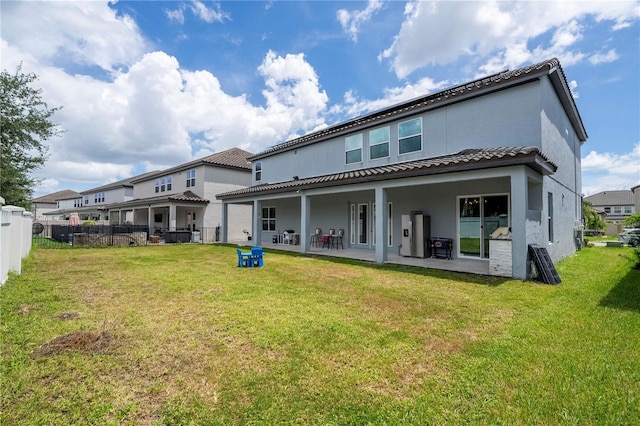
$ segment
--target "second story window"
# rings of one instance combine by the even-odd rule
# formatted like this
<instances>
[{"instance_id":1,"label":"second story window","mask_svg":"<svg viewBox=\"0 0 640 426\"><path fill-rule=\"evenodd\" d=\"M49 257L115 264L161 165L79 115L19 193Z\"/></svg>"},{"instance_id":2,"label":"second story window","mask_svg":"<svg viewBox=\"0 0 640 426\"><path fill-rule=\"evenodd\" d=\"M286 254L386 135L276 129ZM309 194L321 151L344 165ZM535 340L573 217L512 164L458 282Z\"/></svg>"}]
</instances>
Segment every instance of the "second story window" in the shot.
<instances>
[{"instance_id":1,"label":"second story window","mask_svg":"<svg viewBox=\"0 0 640 426\"><path fill-rule=\"evenodd\" d=\"M403 154L422 150L422 122L421 118L417 118L411 120L399 123L398 128L398 134L399 154Z\"/></svg>"},{"instance_id":2,"label":"second story window","mask_svg":"<svg viewBox=\"0 0 640 426\"><path fill-rule=\"evenodd\" d=\"M155 192L157 193L161 192L170 191L172 188L172 177L170 176L166 176L156 179L155 180Z\"/></svg>"},{"instance_id":3,"label":"second story window","mask_svg":"<svg viewBox=\"0 0 640 426\"><path fill-rule=\"evenodd\" d=\"M85 206L89 205L89 196L87 195L84 196L83 205Z\"/></svg>"},{"instance_id":4,"label":"second story window","mask_svg":"<svg viewBox=\"0 0 640 426\"><path fill-rule=\"evenodd\" d=\"M362 162L362 134L357 134L345 138L345 144L346 164L358 163Z\"/></svg>"},{"instance_id":5,"label":"second story window","mask_svg":"<svg viewBox=\"0 0 640 426\"><path fill-rule=\"evenodd\" d=\"M187 187L193 187L195 186L196 178L196 170L194 169L187 171L186 184Z\"/></svg>"},{"instance_id":6,"label":"second story window","mask_svg":"<svg viewBox=\"0 0 640 426\"><path fill-rule=\"evenodd\" d=\"M79 199L74 199L74 208L81 207L82 207L82 198L77 198Z\"/></svg>"},{"instance_id":7,"label":"second story window","mask_svg":"<svg viewBox=\"0 0 640 426\"><path fill-rule=\"evenodd\" d=\"M369 132L369 139L370 159L384 158L389 156L389 149L390 131L388 126L382 128L376 129Z\"/></svg>"},{"instance_id":8,"label":"second story window","mask_svg":"<svg viewBox=\"0 0 640 426\"><path fill-rule=\"evenodd\" d=\"M257 162L255 165L255 180L257 181L261 181L262 169L262 164L261 162Z\"/></svg>"},{"instance_id":9,"label":"second story window","mask_svg":"<svg viewBox=\"0 0 640 426\"><path fill-rule=\"evenodd\" d=\"M94 203L96 204L100 203L104 203L105 199L105 194L104 192L94 193Z\"/></svg>"}]
</instances>

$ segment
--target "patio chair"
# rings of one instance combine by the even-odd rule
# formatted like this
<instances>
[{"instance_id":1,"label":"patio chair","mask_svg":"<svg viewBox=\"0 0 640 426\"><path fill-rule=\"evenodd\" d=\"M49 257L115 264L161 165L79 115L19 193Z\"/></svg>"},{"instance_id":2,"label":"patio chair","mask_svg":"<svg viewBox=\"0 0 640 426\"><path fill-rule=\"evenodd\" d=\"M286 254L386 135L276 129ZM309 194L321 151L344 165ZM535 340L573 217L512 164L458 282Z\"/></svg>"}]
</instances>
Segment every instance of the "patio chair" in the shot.
<instances>
[{"instance_id":1,"label":"patio chair","mask_svg":"<svg viewBox=\"0 0 640 426\"><path fill-rule=\"evenodd\" d=\"M237 251L238 259L238 263L237 267L251 267L251 258L252 254L250 253L243 253L238 247Z\"/></svg>"},{"instance_id":2,"label":"patio chair","mask_svg":"<svg viewBox=\"0 0 640 426\"><path fill-rule=\"evenodd\" d=\"M317 247L320 243L320 241L322 237L322 232L321 228L316 228L314 234L311 234L310 241L310 245Z\"/></svg>"},{"instance_id":3,"label":"patio chair","mask_svg":"<svg viewBox=\"0 0 640 426\"><path fill-rule=\"evenodd\" d=\"M264 254L263 250L261 246L254 246L256 247L252 247L252 249L250 259L250 266L253 267L262 267L263 265L263 258Z\"/></svg>"}]
</instances>

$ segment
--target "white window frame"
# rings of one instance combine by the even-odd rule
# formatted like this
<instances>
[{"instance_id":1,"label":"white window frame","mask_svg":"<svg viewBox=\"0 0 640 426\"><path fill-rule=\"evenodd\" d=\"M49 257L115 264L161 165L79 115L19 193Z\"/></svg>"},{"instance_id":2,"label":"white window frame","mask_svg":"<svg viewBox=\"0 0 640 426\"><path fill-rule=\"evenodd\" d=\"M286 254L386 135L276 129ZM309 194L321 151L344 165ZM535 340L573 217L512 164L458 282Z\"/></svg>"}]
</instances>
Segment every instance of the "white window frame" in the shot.
<instances>
[{"instance_id":1,"label":"white window frame","mask_svg":"<svg viewBox=\"0 0 640 426\"><path fill-rule=\"evenodd\" d=\"M255 181L258 182L262 180L262 162L260 161L255 163Z\"/></svg>"},{"instance_id":2,"label":"white window frame","mask_svg":"<svg viewBox=\"0 0 640 426\"><path fill-rule=\"evenodd\" d=\"M356 134L345 137L345 165L353 164L357 164L362 163L363 159L363 134L361 133ZM357 152L355 151L359 151L360 157L358 161L349 161L349 153Z\"/></svg>"},{"instance_id":3,"label":"white window frame","mask_svg":"<svg viewBox=\"0 0 640 426\"><path fill-rule=\"evenodd\" d=\"M186 180L186 186L187 188L191 187L195 187L196 179L196 169L192 169L187 171Z\"/></svg>"},{"instance_id":4,"label":"white window frame","mask_svg":"<svg viewBox=\"0 0 640 426\"><path fill-rule=\"evenodd\" d=\"M277 211L275 206L266 206L262 208L262 215L261 219L262 225L262 232L276 232L277 226ZM266 216L264 215L266 210Z\"/></svg>"},{"instance_id":5,"label":"white window frame","mask_svg":"<svg viewBox=\"0 0 640 426\"><path fill-rule=\"evenodd\" d=\"M374 160L386 158L389 158L390 154L390 126L386 126L375 129L369 131L369 159ZM386 143L387 149L387 155L385 156L374 157L372 154L372 148L377 147L381 145L385 145ZM381 132L379 131L386 130L386 135L387 139L385 140L378 141L374 143L372 142L374 138L372 136L376 133Z\"/></svg>"},{"instance_id":6,"label":"white window frame","mask_svg":"<svg viewBox=\"0 0 640 426\"><path fill-rule=\"evenodd\" d=\"M423 147L423 126L422 117L415 118L398 123L398 155L404 155L411 154L417 152L422 151ZM412 122L415 121L419 121L420 125L420 132L408 135L401 136L400 132L401 130L401 126L406 123ZM420 136L420 145L419 149L410 151L402 152L401 148L402 144L402 141L416 137L416 136Z\"/></svg>"}]
</instances>

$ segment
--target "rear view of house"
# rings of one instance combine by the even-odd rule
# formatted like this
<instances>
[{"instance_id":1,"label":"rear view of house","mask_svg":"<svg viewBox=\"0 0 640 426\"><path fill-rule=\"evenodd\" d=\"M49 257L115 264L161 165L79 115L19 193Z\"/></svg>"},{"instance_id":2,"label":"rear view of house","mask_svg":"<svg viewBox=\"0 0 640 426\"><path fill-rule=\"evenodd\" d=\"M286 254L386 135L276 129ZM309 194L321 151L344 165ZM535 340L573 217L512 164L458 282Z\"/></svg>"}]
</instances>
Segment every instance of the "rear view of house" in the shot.
<instances>
[{"instance_id":1,"label":"rear view of house","mask_svg":"<svg viewBox=\"0 0 640 426\"><path fill-rule=\"evenodd\" d=\"M387 262L390 255L432 256L433 240L451 241L450 258L487 263L487 272L524 279L529 274L528 245L536 244L546 248L554 261L574 253L581 216L581 149L587 135L559 61L552 59L531 66L504 72L405 102L283 143L250 157L253 174L251 186L217 195L223 203L223 223L228 220L230 205L253 205L252 229L257 244L278 241L283 231L296 231L301 252L309 252L315 229L344 231L341 244L348 248L373 252L376 263ZM422 248L413 252L407 249L409 233ZM413 217L423 222L419 236L414 234ZM492 263L500 263L497 268L489 268Z\"/></svg>"}]
</instances>

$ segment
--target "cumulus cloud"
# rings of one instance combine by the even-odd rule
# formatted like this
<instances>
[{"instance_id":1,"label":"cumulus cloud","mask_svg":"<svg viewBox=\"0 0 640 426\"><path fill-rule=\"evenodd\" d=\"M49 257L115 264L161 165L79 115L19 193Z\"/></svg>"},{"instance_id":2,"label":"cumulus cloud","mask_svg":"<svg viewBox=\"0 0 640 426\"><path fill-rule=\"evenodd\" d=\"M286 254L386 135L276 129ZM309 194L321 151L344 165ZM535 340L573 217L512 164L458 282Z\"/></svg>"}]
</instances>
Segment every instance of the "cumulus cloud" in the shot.
<instances>
[{"instance_id":1,"label":"cumulus cloud","mask_svg":"<svg viewBox=\"0 0 640 426\"><path fill-rule=\"evenodd\" d=\"M418 69L428 65L440 65L454 62L463 56L479 58L480 75L497 72L507 68L515 68L526 62L533 62L555 56L566 66L582 61L587 57L594 57L593 63L604 60L615 60L615 52L610 52L603 57L586 53L573 48L582 39L585 29L577 20L588 15L599 21L613 21L612 30L623 29L639 17L639 8L634 2L503 2L495 0L484 2L432 2L420 1L410 2L405 9L405 19L391 46L380 53L379 60L389 60L393 70L399 78L405 78ZM539 44L535 38L551 31L551 40L546 44Z\"/></svg>"},{"instance_id":2,"label":"cumulus cloud","mask_svg":"<svg viewBox=\"0 0 640 426\"><path fill-rule=\"evenodd\" d=\"M70 65L97 66L109 72L116 71L119 66L129 64L139 58L148 47L134 20L128 14L118 16L107 2L38 2L35 14L32 2L2 2L2 39L22 52L28 52L28 56L42 65L53 65L65 67Z\"/></svg>"},{"instance_id":3,"label":"cumulus cloud","mask_svg":"<svg viewBox=\"0 0 640 426\"><path fill-rule=\"evenodd\" d=\"M590 56L589 60L593 65L597 65L603 63L608 63L613 62L619 59L619 56L614 48L605 53L597 53Z\"/></svg>"},{"instance_id":4,"label":"cumulus cloud","mask_svg":"<svg viewBox=\"0 0 640 426\"><path fill-rule=\"evenodd\" d=\"M349 36L352 41L356 42L361 25L369 21L375 12L381 9L383 5L381 1L377 0L369 0L366 8L362 10L350 11L343 9L338 10L337 14L337 18L343 29Z\"/></svg>"},{"instance_id":5,"label":"cumulus cloud","mask_svg":"<svg viewBox=\"0 0 640 426\"><path fill-rule=\"evenodd\" d=\"M625 154L618 154L609 152L599 153L595 151L590 151L582 160L583 184L583 193L587 195L592 195L601 191L617 189L629 189L640 184L640 142L637 142L630 152Z\"/></svg>"},{"instance_id":6,"label":"cumulus cloud","mask_svg":"<svg viewBox=\"0 0 640 426\"><path fill-rule=\"evenodd\" d=\"M360 98L352 91L348 91L344 96L343 103L332 107L331 113L338 115L346 115L350 117L354 117L385 108L390 106L396 104L443 89L451 85L450 81L446 80L440 81L435 81L431 78L425 77L413 84L383 89L383 97L372 100Z\"/></svg>"}]
</instances>

